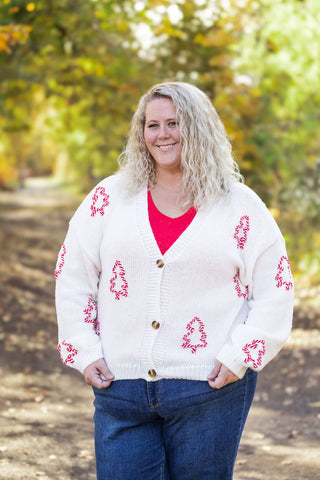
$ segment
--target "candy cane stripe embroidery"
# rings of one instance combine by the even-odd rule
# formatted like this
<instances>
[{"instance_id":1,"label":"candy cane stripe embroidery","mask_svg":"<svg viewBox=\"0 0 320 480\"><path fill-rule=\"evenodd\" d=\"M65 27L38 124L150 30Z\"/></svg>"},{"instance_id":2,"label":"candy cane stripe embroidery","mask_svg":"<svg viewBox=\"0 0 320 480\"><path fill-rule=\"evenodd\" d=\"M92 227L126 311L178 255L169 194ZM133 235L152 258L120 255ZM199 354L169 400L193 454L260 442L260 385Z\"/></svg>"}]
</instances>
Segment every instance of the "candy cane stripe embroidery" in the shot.
<instances>
[{"instance_id":1,"label":"candy cane stripe embroidery","mask_svg":"<svg viewBox=\"0 0 320 480\"><path fill-rule=\"evenodd\" d=\"M101 331L100 328L100 323L97 316L95 323L94 328L96 335L100 336Z\"/></svg>"},{"instance_id":2,"label":"candy cane stripe embroidery","mask_svg":"<svg viewBox=\"0 0 320 480\"><path fill-rule=\"evenodd\" d=\"M85 317L84 319L85 323L91 323L97 335L100 335L100 323L98 320L98 312L97 305L93 298L91 297L90 296L88 301L87 306L84 310Z\"/></svg>"},{"instance_id":3,"label":"candy cane stripe embroidery","mask_svg":"<svg viewBox=\"0 0 320 480\"><path fill-rule=\"evenodd\" d=\"M64 339L62 342L58 344L57 348L60 354L61 361L66 365L69 363L72 364L74 363L74 357L78 354L78 350L71 345L73 344L67 343Z\"/></svg>"},{"instance_id":4,"label":"candy cane stripe embroidery","mask_svg":"<svg viewBox=\"0 0 320 480\"><path fill-rule=\"evenodd\" d=\"M291 272L290 265L288 258L286 256L282 256L279 263L277 267L277 273L275 277L276 283L277 288L281 288L283 286L288 290L292 289L293 287L293 281Z\"/></svg>"},{"instance_id":5,"label":"candy cane stripe embroidery","mask_svg":"<svg viewBox=\"0 0 320 480\"><path fill-rule=\"evenodd\" d=\"M128 285L127 281L125 277L125 271L120 261L118 260L117 260L114 265L112 271L114 275L113 276L110 280L110 291L115 294L115 298L116 300L120 300L120 295L124 297L128 297Z\"/></svg>"},{"instance_id":6,"label":"candy cane stripe embroidery","mask_svg":"<svg viewBox=\"0 0 320 480\"><path fill-rule=\"evenodd\" d=\"M239 298L241 297L246 298L247 298L249 291L249 290L248 286L244 286L245 290L241 289L240 280L240 274L238 271L237 273L233 278L233 280L235 284L235 289Z\"/></svg>"},{"instance_id":7,"label":"candy cane stripe embroidery","mask_svg":"<svg viewBox=\"0 0 320 480\"><path fill-rule=\"evenodd\" d=\"M243 249L247 240L247 235L250 228L249 217L248 215L245 215L240 218L240 223L236 226L235 230L234 237L237 241L237 248Z\"/></svg>"},{"instance_id":8,"label":"candy cane stripe embroidery","mask_svg":"<svg viewBox=\"0 0 320 480\"><path fill-rule=\"evenodd\" d=\"M61 246L58 256L56 266L54 273L55 278L58 279L59 275L60 275L65 262L64 258L66 253L66 248L64 242Z\"/></svg>"},{"instance_id":9,"label":"candy cane stripe embroidery","mask_svg":"<svg viewBox=\"0 0 320 480\"><path fill-rule=\"evenodd\" d=\"M207 342L206 340L207 336L204 329L204 325L202 321L198 317L194 317L186 326L187 333L183 337L183 342L181 346L186 349L191 349L191 353L195 354L198 348L203 348L207 346ZM192 340L195 343L191 343Z\"/></svg>"},{"instance_id":10,"label":"candy cane stripe embroidery","mask_svg":"<svg viewBox=\"0 0 320 480\"><path fill-rule=\"evenodd\" d=\"M247 365L252 367L256 369L262 364L262 357L264 356L265 352L265 341L263 340L253 340L251 344L247 344L242 348L243 352L247 355L244 361Z\"/></svg>"},{"instance_id":11,"label":"candy cane stripe embroidery","mask_svg":"<svg viewBox=\"0 0 320 480\"><path fill-rule=\"evenodd\" d=\"M100 186L96 188L92 197L92 203L90 207L91 211L91 215L92 217L96 215L98 213L100 213L100 215L104 215L104 210L109 204L109 195L106 194L105 188Z\"/></svg>"}]
</instances>

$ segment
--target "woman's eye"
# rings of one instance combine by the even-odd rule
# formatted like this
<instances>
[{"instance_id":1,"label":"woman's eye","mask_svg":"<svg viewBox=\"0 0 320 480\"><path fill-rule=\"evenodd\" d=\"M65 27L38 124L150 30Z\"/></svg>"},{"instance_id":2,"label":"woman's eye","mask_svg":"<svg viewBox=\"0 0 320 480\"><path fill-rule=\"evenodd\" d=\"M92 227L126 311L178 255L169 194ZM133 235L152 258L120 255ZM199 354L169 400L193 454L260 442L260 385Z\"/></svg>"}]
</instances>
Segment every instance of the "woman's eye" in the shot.
<instances>
[{"instance_id":1,"label":"woman's eye","mask_svg":"<svg viewBox=\"0 0 320 480\"><path fill-rule=\"evenodd\" d=\"M179 124L178 123L177 121L171 121L170 123L169 121L169 126L174 127L175 127Z\"/></svg>"},{"instance_id":2,"label":"woman's eye","mask_svg":"<svg viewBox=\"0 0 320 480\"><path fill-rule=\"evenodd\" d=\"M152 124L148 125L148 128L153 128L157 127L157 124Z\"/></svg>"}]
</instances>

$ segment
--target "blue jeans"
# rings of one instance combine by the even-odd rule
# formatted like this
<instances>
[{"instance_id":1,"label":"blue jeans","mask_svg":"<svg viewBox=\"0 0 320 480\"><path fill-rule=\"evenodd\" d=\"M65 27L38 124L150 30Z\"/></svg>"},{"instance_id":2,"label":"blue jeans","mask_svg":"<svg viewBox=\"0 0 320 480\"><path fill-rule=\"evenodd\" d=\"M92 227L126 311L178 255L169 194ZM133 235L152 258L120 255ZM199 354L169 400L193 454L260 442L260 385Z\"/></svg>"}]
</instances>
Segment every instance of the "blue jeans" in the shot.
<instances>
[{"instance_id":1,"label":"blue jeans","mask_svg":"<svg viewBox=\"0 0 320 480\"><path fill-rule=\"evenodd\" d=\"M250 406L253 399L257 377L255 372L248 370L243 378L219 390L213 389L204 381L165 379L153 382L147 382L143 379L114 381L108 389L100 390L94 388L95 398L95 442L97 469L97 480L228 480L232 479L234 465L241 436Z\"/></svg>"}]
</instances>

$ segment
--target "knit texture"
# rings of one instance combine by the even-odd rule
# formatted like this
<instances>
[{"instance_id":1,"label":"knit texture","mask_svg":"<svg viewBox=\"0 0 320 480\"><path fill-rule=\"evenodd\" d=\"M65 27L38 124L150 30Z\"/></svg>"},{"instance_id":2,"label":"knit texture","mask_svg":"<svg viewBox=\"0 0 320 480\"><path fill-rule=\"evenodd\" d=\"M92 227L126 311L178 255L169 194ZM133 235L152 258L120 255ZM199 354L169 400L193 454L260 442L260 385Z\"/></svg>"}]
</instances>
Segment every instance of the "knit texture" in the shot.
<instances>
[{"instance_id":1,"label":"knit texture","mask_svg":"<svg viewBox=\"0 0 320 480\"><path fill-rule=\"evenodd\" d=\"M158 380L162 378L180 378L206 381L217 359L223 363L239 377L243 376L247 368L259 371L279 352L291 330L293 302L293 283L283 237L267 208L253 191L238 182L233 185L231 192L210 208L199 210L189 225L166 252L162 254L154 237L148 216L147 188L143 189L133 198L128 199L123 192L121 175L117 174L102 181L85 199L71 220L66 238L59 253L55 272L56 282L56 302L59 330L59 352L64 363L82 372L92 362L104 357L115 379L135 379Z\"/></svg>"}]
</instances>

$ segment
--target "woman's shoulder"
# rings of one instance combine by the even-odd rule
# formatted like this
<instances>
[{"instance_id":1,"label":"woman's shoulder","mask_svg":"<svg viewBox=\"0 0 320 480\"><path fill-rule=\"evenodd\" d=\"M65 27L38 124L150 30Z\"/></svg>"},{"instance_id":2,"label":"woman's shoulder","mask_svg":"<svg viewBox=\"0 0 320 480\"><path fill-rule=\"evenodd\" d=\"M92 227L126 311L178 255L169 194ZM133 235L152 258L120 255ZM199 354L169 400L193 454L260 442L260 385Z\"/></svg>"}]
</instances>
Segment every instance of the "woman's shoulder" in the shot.
<instances>
[{"instance_id":1,"label":"woman's shoulder","mask_svg":"<svg viewBox=\"0 0 320 480\"><path fill-rule=\"evenodd\" d=\"M112 202L118 194L119 186L119 182L118 175L115 174L103 179L90 190L76 210L71 220L73 222L79 222L100 218L108 210L112 198Z\"/></svg>"},{"instance_id":2,"label":"woman's shoulder","mask_svg":"<svg viewBox=\"0 0 320 480\"><path fill-rule=\"evenodd\" d=\"M119 189L122 181L122 175L119 173L115 173L103 179L94 187L92 191L94 192L95 190L100 188L100 189L104 188L108 190L115 190Z\"/></svg>"},{"instance_id":3,"label":"woman's shoulder","mask_svg":"<svg viewBox=\"0 0 320 480\"><path fill-rule=\"evenodd\" d=\"M120 202L129 203L129 198L127 194L125 179L121 173L118 172L107 177L102 180L96 185L92 189L87 196L87 200L89 202L97 197L102 197L106 199L111 207L111 203L116 206Z\"/></svg>"},{"instance_id":4,"label":"woman's shoulder","mask_svg":"<svg viewBox=\"0 0 320 480\"><path fill-rule=\"evenodd\" d=\"M235 182L231 187L229 192L232 203L239 206L241 208L246 207L246 208L262 210L268 210L268 208L261 198L258 195L255 191L243 183L239 182Z\"/></svg>"},{"instance_id":5,"label":"woman's shoulder","mask_svg":"<svg viewBox=\"0 0 320 480\"><path fill-rule=\"evenodd\" d=\"M269 235L273 231L277 236L280 232L279 228L268 207L258 195L249 186L239 182L233 184L230 190L230 196L231 200L230 205L232 211L234 215L241 216L248 219L249 222L256 225L258 231L269 231Z\"/></svg>"}]
</instances>

